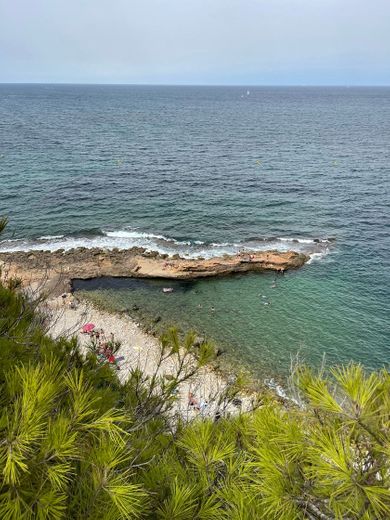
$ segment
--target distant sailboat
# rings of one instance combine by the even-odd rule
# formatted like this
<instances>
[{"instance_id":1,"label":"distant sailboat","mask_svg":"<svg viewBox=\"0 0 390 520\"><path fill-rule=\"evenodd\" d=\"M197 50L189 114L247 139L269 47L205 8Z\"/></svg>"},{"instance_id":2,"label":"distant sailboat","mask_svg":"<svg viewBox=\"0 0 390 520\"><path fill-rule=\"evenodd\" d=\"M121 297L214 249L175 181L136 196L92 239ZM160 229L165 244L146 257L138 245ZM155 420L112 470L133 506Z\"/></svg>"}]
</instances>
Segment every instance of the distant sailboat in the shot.
<instances>
[{"instance_id":1,"label":"distant sailboat","mask_svg":"<svg viewBox=\"0 0 390 520\"><path fill-rule=\"evenodd\" d=\"M249 96L250 95L250 91L248 89L246 95Z\"/></svg>"}]
</instances>

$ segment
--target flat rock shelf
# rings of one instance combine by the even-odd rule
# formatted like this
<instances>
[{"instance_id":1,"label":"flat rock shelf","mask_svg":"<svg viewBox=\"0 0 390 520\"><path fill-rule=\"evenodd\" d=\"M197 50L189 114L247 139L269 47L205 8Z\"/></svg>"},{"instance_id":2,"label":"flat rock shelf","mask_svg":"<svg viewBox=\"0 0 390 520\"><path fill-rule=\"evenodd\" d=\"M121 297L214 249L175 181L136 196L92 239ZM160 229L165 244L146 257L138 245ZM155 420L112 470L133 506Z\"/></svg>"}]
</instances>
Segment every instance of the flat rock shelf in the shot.
<instances>
[{"instance_id":1,"label":"flat rock shelf","mask_svg":"<svg viewBox=\"0 0 390 520\"><path fill-rule=\"evenodd\" d=\"M51 251L33 251L0 253L0 266L3 277L18 277L24 285L45 284L45 290L58 293L70 290L73 279L88 279L106 276L117 277L154 278L168 279L189 280L254 271L272 271L281 272L301 267L309 260L309 256L293 251L281 252L277 251L247 252L231 256L216 257L209 259L188 259L177 256L171 257L154 252L149 252L141 248L135 248L122 250L116 249L111 250L95 248L91 249L83 248L67 250Z\"/></svg>"}]
</instances>

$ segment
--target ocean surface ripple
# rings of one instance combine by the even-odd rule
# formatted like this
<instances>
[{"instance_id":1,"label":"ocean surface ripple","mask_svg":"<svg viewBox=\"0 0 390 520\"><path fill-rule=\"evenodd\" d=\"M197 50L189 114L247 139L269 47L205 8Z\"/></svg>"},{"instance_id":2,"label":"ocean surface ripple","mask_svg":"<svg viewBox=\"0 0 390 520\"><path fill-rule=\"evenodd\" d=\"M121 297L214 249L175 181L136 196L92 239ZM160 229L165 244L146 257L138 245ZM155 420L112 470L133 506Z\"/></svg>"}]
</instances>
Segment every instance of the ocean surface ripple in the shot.
<instances>
[{"instance_id":1,"label":"ocean surface ripple","mask_svg":"<svg viewBox=\"0 0 390 520\"><path fill-rule=\"evenodd\" d=\"M259 371L285 374L295 353L317 366L325 354L329 364L357 360L372 368L389 364L389 258L390 88L251 88L248 96L246 87L193 87L0 85L0 214L9 215L10 225L0 244L0 250L53 249L78 247L142 247L167 253L206 257L246 249L298 249L309 253L312 261L302 269L273 281L273 276L245 276L205 281L178 288L168 296L162 292L158 281L137 287L111 281L93 285L94 294L119 307L130 307L135 301L145 317L161 316L162 324L177 322L183 329L192 327L224 346L233 355Z\"/></svg>"}]
</instances>

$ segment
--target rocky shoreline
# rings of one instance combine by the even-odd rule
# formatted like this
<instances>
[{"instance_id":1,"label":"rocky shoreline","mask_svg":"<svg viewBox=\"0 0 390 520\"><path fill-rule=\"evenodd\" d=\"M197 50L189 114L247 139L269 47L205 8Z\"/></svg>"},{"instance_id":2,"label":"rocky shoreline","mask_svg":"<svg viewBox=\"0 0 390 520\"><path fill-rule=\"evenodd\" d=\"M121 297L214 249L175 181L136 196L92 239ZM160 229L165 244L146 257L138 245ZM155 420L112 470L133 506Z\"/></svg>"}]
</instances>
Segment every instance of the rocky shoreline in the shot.
<instances>
[{"instance_id":1,"label":"rocky shoreline","mask_svg":"<svg viewBox=\"0 0 390 520\"><path fill-rule=\"evenodd\" d=\"M115 249L111 250L96 248L79 248L66 251L60 250L52 252L48 251L0 252L0 266L3 277L17 277L25 285L44 284L45 290L58 293L70 290L74 279L89 279L107 276L118 277L154 278L188 280L253 271L259 272L271 270L281 272L301 267L308 261L310 257L302 253L291 251L283 252L277 251L247 252L230 256L226 255L222 257L189 259L183 258L177 255L171 257L157 252L149 252L142 248L135 248L123 250Z\"/></svg>"}]
</instances>

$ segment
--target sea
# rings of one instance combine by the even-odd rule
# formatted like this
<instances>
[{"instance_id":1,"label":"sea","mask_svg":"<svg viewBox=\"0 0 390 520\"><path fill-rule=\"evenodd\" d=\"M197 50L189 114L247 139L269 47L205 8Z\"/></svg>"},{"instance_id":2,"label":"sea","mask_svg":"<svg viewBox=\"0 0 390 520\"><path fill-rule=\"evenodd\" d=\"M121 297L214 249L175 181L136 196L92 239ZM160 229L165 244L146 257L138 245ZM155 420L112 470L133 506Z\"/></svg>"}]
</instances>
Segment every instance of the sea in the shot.
<instances>
[{"instance_id":1,"label":"sea","mask_svg":"<svg viewBox=\"0 0 390 520\"><path fill-rule=\"evenodd\" d=\"M75 283L75 287L106 308L125 310L149 327L177 326L183 332L191 330L215 343L233 361L261 378L284 378L295 360L317 367L358 361L370 370L390 365L390 236L389 208L390 142L390 87L266 87L77 85L1 84L0 89L0 215L8 216L9 226L0 241L0 251L87 247L126 248L134 246L187 257L210 257L243 250L288 249L306 252L311 258L304 268L278 276L273 273L240 275L189 282L170 282L158 280L101 279ZM172 287L174 292L164 293L162 288Z\"/></svg>"}]
</instances>

